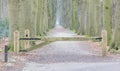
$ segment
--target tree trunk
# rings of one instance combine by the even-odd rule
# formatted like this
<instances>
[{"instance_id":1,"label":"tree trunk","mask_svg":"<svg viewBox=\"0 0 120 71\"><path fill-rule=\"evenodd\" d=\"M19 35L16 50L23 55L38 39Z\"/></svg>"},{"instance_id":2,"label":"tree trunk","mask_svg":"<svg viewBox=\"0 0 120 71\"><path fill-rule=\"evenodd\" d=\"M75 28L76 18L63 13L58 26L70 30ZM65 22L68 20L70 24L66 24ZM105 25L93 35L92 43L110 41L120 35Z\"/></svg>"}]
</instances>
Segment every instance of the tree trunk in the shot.
<instances>
[{"instance_id":1,"label":"tree trunk","mask_svg":"<svg viewBox=\"0 0 120 71\"><path fill-rule=\"evenodd\" d=\"M120 0L117 0L116 5L117 6L115 12L116 16L115 14L115 29L113 35L112 46L111 47L117 50L120 49ZM113 18L114 18L114 17L113 16Z\"/></svg>"}]
</instances>

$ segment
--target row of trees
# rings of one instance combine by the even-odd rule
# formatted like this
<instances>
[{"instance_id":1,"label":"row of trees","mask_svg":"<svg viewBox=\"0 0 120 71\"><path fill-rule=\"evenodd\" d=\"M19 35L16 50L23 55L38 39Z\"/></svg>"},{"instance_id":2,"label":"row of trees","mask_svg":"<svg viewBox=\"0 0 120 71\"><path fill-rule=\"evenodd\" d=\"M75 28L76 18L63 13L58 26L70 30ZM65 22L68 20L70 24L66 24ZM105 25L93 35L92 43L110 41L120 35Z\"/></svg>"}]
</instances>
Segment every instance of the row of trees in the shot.
<instances>
[{"instance_id":1,"label":"row of trees","mask_svg":"<svg viewBox=\"0 0 120 71\"><path fill-rule=\"evenodd\" d=\"M75 31L77 33L83 35L91 36L92 37L97 36L101 36L101 32L103 29L107 30L108 36L107 35L108 39L108 45L112 47L111 48L119 49L120 47L120 25L119 21L120 19L119 17L120 13L119 13L120 11L119 6L120 8L119 4L120 6L120 1L118 0L62 0L62 5L61 5L63 9L61 10L63 11L62 14L62 23L61 23L63 26Z\"/></svg>"},{"instance_id":2,"label":"row of trees","mask_svg":"<svg viewBox=\"0 0 120 71\"><path fill-rule=\"evenodd\" d=\"M45 35L46 33L49 29L54 27L56 16L54 14L56 13L55 0L10 0L8 1L9 5L8 4L9 10L8 12L9 16L9 28L10 26L9 31L10 31L9 38L10 46L13 47L13 37L14 39L13 35L16 30L18 30L20 33L20 37L26 37L25 32L26 29L29 29L30 31L30 37L34 37L41 36ZM22 44L21 45L22 47Z\"/></svg>"},{"instance_id":3,"label":"row of trees","mask_svg":"<svg viewBox=\"0 0 120 71\"><path fill-rule=\"evenodd\" d=\"M92 36L100 36L101 32L102 29L106 29L107 30L109 35L112 35L110 34L111 32L111 8L112 10L111 5L111 0L103 0L101 3L101 0L64 0L66 1L62 0L64 1L62 7L63 5L63 11L64 11L62 15L63 15L62 19L63 18L62 22L63 21L62 25L71 29L72 30L76 31L78 34ZM107 40L111 40L109 36L108 37L109 39Z\"/></svg>"}]
</instances>

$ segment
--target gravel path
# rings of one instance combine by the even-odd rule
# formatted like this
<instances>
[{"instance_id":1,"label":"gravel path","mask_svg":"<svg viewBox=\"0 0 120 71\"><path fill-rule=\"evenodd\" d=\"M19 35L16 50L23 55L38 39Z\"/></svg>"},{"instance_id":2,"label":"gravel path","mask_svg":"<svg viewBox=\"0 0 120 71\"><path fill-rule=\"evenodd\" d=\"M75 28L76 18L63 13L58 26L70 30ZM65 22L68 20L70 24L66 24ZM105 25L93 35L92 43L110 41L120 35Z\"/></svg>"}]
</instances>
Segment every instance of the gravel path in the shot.
<instances>
[{"instance_id":1,"label":"gravel path","mask_svg":"<svg viewBox=\"0 0 120 71\"><path fill-rule=\"evenodd\" d=\"M109 58L108 57L104 58L99 55L94 54L91 52L91 48L88 44L87 46L87 41L56 41L58 42L54 42L43 47L43 48L35 50L27 54L31 56L30 57L29 61L33 62L46 63L55 63L59 62L57 63L62 62L98 62L105 61L109 61L109 59L110 59L111 62L111 59Z\"/></svg>"},{"instance_id":2,"label":"gravel path","mask_svg":"<svg viewBox=\"0 0 120 71\"><path fill-rule=\"evenodd\" d=\"M108 68L114 66L115 70L117 67L117 70L115 71L119 71L120 69L118 65L120 65L120 59L117 59L109 56L107 57L101 57L100 55L96 54L93 53L91 49L91 45L90 47L87 43L87 41L56 41L58 42L54 42L36 50L32 51L27 54L28 56L28 61L25 66L23 70L24 71L35 71L33 70L38 71L108 71L108 70L112 71L114 69ZM99 70L96 69L98 68ZM101 69L102 68L104 69Z\"/></svg>"},{"instance_id":3,"label":"gravel path","mask_svg":"<svg viewBox=\"0 0 120 71\"><path fill-rule=\"evenodd\" d=\"M31 63L29 63L25 64L29 67L24 68L23 71L120 71L120 66L119 68L120 63L64 63L50 64L45 64Z\"/></svg>"}]
</instances>

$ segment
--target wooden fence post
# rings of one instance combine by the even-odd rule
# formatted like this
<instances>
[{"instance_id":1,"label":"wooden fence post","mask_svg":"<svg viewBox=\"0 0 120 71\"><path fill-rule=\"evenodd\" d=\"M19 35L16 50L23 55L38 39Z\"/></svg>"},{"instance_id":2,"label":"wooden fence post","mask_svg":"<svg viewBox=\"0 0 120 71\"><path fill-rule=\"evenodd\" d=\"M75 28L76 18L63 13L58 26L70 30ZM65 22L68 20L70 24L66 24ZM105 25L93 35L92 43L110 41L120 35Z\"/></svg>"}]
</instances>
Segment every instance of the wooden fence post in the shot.
<instances>
[{"instance_id":1,"label":"wooden fence post","mask_svg":"<svg viewBox=\"0 0 120 71\"><path fill-rule=\"evenodd\" d=\"M107 31L106 30L102 30L101 37L102 35L102 56L107 56Z\"/></svg>"},{"instance_id":2,"label":"wooden fence post","mask_svg":"<svg viewBox=\"0 0 120 71\"><path fill-rule=\"evenodd\" d=\"M31 30L27 29L25 31L25 38L30 38L30 31ZM25 49L30 48L30 44L29 40L25 40Z\"/></svg>"},{"instance_id":3,"label":"wooden fence post","mask_svg":"<svg viewBox=\"0 0 120 71\"><path fill-rule=\"evenodd\" d=\"M14 33L14 51L17 55L18 54L20 49L19 42L19 31L16 30Z\"/></svg>"}]
</instances>

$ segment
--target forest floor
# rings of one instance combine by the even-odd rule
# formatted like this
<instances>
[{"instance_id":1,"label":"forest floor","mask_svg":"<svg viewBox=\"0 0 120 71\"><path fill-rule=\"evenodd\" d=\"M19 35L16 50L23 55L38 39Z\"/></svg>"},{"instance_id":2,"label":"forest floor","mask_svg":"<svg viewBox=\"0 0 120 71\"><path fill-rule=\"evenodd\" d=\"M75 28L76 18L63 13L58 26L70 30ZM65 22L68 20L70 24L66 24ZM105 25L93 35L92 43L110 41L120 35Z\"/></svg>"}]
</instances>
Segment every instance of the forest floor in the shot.
<instances>
[{"instance_id":1,"label":"forest floor","mask_svg":"<svg viewBox=\"0 0 120 71\"><path fill-rule=\"evenodd\" d=\"M109 54L105 57L102 57L101 55L101 51L100 44L99 42L85 41L57 41L46 45L41 48L36 49L31 51L24 54L22 53L18 55L13 54L15 53L10 52L9 55L9 61L8 63L4 63L2 57L0 64L0 71L120 71L120 55L115 55L108 53ZM79 36L75 34L75 33L65 29L60 26L56 27L58 28L55 28L48 33L48 36L59 37L63 36L65 37L69 36L70 37L75 36ZM2 56L4 55L2 52L0 56L4 57Z\"/></svg>"}]
</instances>

